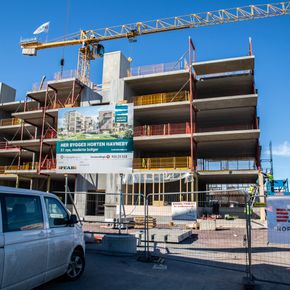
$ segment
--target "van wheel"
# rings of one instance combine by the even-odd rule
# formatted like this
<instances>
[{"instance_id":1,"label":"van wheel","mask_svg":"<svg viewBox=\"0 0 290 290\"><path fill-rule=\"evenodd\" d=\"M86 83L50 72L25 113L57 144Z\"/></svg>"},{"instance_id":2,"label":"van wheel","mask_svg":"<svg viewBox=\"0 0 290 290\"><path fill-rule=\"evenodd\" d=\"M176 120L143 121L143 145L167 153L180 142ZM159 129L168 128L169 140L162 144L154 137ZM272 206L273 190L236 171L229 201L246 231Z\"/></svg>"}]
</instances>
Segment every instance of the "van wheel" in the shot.
<instances>
[{"instance_id":1,"label":"van wheel","mask_svg":"<svg viewBox=\"0 0 290 290\"><path fill-rule=\"evenodd\" d=\"M70 260L67 271L65 274L66 279L69 280L77 280L82 274L84 270L85 266L85 259L83 254L81 251L75 250L72 254Z\"/></svg>"}]
</instances>

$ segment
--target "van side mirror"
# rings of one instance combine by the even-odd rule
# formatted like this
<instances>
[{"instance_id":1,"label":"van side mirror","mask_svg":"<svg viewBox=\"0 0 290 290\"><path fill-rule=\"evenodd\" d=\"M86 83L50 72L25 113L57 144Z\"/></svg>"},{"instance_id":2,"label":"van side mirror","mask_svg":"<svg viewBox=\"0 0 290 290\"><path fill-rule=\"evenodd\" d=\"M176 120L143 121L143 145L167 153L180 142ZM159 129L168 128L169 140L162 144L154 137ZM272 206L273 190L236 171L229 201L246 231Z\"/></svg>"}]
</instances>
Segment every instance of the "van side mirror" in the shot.
<instances>
[{"instance_id":1,"label":"van side mirror","mask_svg":"<svg viewBox=\"0 0 290 290\"><path fill-rule=\"evenodd\" d=\"M67 222L66 221L64 218L55 218L53 219L53 223L55 226L59 226L66 225Z\"/></svg>"},{"instance_id":2,"label":"van side mirror","mask_svg":"<svg viewBox=\"0 0 290 290\"><path fill-rule=\"evenodd\" d=\"M78 219L76 215L74 214L72 214L70 215L69 224L74 225L72 224L77 224L78 223Z\"/></svg>"}]
</instances>

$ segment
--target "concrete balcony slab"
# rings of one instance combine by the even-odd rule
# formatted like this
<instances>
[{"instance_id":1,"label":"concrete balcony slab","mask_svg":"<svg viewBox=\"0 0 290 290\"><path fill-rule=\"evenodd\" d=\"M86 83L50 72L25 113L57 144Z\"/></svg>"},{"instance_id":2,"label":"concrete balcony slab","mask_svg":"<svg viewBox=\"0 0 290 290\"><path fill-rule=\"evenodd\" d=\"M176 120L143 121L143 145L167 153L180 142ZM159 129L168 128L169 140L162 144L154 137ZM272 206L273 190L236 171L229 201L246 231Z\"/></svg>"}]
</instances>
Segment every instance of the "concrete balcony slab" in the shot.
<instances>
[{"instance_id":1,"label":"concrete balcony slab","mask_svg":"<svg viewBox=\"0 0 290 290\"><path fill-rule=\"evenodd\" d=\"M190 134L178 134L176 135L164 135L150 136L146 136L134 137L134 146L135 150L147 150L153 152L158 152L167 150L182 151L186 151L190 150Z\"/></svg>"},{"instance_id":2,"label":"concrete balcony slab","mask_svg":"<svg viewBox=\"0 0 290 290\"><path fill-rule=\"evenodd\" d=\"M176 102L157 104L138 106L134 106L134 118L135 122L140 122L150 124L154 121L155 123L158 122L162 123L171 122L169 123L177 122L179 123L189 121L190 117L190 101L183 101L181 102Z\"/></svg>"},{"instance_id":3,"label":"concrete balcony slab","mask_svg":"<svg viewBox=\"0 0 290 290\"><path fill-rule=\"evenodd\" d=\"M253 130L242 130L222 131L214 132L196 133L194 134L194 138L196 142L201 143L199 142L219 141L238 140L253 139L258 140L260 135L260 131L259 129L255 129Z\"/></svg>"},{"instance_id":4,"label":"concrete balcony slab","mask_svg":"<svg viewBox=\"0 0 290 290\"><path fill-rule=\"evenodd\" d=\"M251 94L250 95L232 96L222 97L210 98L198 99L193 101L193 105L199 110L201 111L208 110L212 110L230 108L251 107L256 107L257 105L258 94Z\"/></svg>"},{"instance_id":5,"label":"concrete balcony slab","mask_svg":"<svg viewBox=\"0 0 290 290\"><path fill-rule=\"evenodd\" d=\"M258 170L224 170L216 171L212 170L214 171L198 171L198 175L199 181L207 183L216 184L232 184L237 183L235 184L244 183L255 183L257 178L258 178Z\"/></svg>"},{"instance_id":6,"label":"concrete balcony slab","mask_svg":"<svg viewBox=\"0 0 290 290\"><path fill-rule=\"evenodd\" d=\"M242 56L244 57L240 57L223 59L209 61L197 62L192 64L195 71L197 75L202 75L220 73L221 73L246 70L253 70L254 68L254 61L255 57L253 56Z\"/></svg>"}]
</instances>

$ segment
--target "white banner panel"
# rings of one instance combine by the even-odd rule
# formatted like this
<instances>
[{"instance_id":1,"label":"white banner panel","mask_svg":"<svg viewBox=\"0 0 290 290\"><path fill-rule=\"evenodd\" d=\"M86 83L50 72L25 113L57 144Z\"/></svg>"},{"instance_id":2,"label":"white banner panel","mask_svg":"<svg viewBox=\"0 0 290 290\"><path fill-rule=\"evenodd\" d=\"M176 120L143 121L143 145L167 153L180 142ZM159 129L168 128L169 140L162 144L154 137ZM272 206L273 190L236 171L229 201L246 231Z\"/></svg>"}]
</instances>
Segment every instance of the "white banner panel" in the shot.
<instances>
[{"instance_id":1,"label":"white banner panel","mask_svg":"<svg viewBox=\"0 0 290 290\"><path fill-rule=\"evenodd\" d=\"M267 210L268 232L268 239L269 243L290 244L290 196L274 196L267 198Z\"/></svg>"},{"instance_id":2,"label":"white banner panel","mask_svg":"<svg viewBox=\"0 0 290 290\"><path fill-rule=\"evenodd\" d=\"M172 202L172 207L171 205L172 211L172 219L175 220L196 220L197 218L197 213L196 202Z\"/></svg>"},{"instance_id":3,"label":"white banner panel","mask_svg":"<svg viewBox=\"0 0 290 290\"><path fill-rule=\"evenodd\" d=\"M121 105L106 105L60 109L58 115L58 140L56 149L57 157L57 173L131 173L133 162L133 104L123 104Z\"/></svg>"}]
</instances>

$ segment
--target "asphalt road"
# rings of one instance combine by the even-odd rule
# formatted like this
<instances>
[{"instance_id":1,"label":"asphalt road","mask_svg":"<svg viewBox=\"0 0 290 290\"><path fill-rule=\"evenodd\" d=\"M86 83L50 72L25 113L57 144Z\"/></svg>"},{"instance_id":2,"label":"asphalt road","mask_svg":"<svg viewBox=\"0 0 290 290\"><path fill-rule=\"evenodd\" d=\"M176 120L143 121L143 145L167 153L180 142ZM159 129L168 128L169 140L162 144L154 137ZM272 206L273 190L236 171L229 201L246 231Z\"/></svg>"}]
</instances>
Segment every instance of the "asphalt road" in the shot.
<instances>
[{"instance_id":1,"label":"asphalt road","mask_svg":"<svg viewBox=\"0 0 290 290\"><path fill-rule=\"evenodd\" d=\"M222 268L223 264L218 267L203 266L193 263L193 260L189 259L181 261L170 259L166 259L163 265L159 265L151 263L145 263L137 261L135 257L123 257L109 256L98 254L91 250L86 254L86 269L82 276L79 280L72 282L67 282L62 279L56 279L36 289L74 290L79 289L84 290L88 289L109 290L156 290L154 289L163 290L186 290L190 289L203 290L228 290L243 289L242 280L244 273L238 271L226 270ZM259 287L259 289L272 290L289 290L289 286L285 287L272 284L266 284Z\"/></svg>"}]
</instances>

